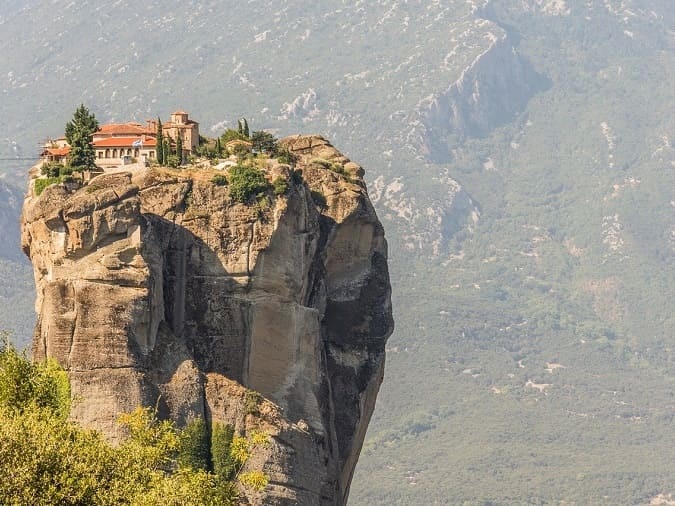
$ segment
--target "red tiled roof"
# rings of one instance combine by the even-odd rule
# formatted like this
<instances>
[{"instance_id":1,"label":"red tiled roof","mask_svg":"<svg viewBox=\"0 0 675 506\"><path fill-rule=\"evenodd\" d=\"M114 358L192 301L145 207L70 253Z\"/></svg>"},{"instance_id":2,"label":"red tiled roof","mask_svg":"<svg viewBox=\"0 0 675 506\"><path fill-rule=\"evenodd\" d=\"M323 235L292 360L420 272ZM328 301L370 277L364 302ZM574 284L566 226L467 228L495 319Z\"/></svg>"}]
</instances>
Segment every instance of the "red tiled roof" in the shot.
<instances>
[{"instance_id":1,"label":"red tiled roof","mask_svg":"<svg viewBox=\"0 0 675 506\"><path fill-rule=\"evenodd\" d=\"M127 123L121 124L113 123L109 124L101 125L98 131L93 134L96 135L139 135L151 133L146 127L138 123Z\"/></svg>"},{"instance_id":2,"label":"red tiled roof","mask_svg":"<svg viewBox=\"0 0 675 506\"><path fill-rule=\"evenodd\" d=\"M47 148L45 151L46 154L53 156L64 156L68 155L70 151L70 147L64 147L62 148Z\"/></svg>"},{"instance_id":3,"label":"red tiled roof","mask_svg":"<svg viewBox=\"0 0 675 506\"><path fill-rule=\"evenodd\" d=\"M174 112L173 111L172 115L187 115L188 113L182 110L178 110Z\"/></svg>"},{"instance_id":4,"label":"red tiled roof","mask_svg":"<svg viewBox=\"0 0 675 506\"><path fill-rule=\"evenodd\" d=\"M142 138L141 137L111 137L97 140L93 142L95 148L105 147L112 147L117 148L121 147L128 148L137 147L132 144ZM142 147L156 147L156 139L151 137L143 138L142 139Z\"/></svg>"}]
</instances>

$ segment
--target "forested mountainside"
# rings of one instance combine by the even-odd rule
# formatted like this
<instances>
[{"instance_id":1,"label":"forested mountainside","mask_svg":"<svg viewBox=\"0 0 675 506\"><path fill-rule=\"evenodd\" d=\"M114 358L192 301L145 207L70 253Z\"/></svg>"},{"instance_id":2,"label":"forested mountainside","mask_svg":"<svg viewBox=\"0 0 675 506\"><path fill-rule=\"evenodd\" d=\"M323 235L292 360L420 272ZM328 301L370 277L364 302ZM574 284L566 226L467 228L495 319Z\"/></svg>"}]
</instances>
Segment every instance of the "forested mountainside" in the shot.
<instances>
[{"instance_id":1,"label":"forested mountainside","mask_svg":"<svg viewBox=\"0 0 675 506\"><path fill-rule=\"evenodd\" d=\"M396 328L391 340L384 382L352 487L351 504L480 503L558 502L640 504L673 492L675 468L668 449L675 446L673 388L675 181L672 143L675 121L673 5L667 0L408 1L344 2L253 1L230 10L217 1L116 2L114 8L99 0L87 0L57 9L45 0L0 5L3 111L0 158L34 156L37 141L60 133L76 105L83 101L104 121L146 120L179 106L189 111L207 135L233 125L232 119L245 115L254 129L271 128L280 136L297 131L322 132L366 167L370 193L388 235ZM15 307L4 326L15 328L14 316L32 312L31 276L2 278ZM15 162L4 179L23 190L25 171Z\"/></svg>"},{"instance_id":2,"label":"forested mountainside","mask_svg":"<svg viewBox=\"0 0 675 506\"><path fill-rule=\"evenodd\" d=\"M3 240L0 245L0 327L13 332L13 339L22 345L28 342L31 335L34 321L32 278L29 262L21 252L20 247L20 237L18 216L23 200L23 191L13 184L8 184L5 178L0 178L0 233ZM7 161L0 161L6 167Z\"/></svg>"}]
</instances>

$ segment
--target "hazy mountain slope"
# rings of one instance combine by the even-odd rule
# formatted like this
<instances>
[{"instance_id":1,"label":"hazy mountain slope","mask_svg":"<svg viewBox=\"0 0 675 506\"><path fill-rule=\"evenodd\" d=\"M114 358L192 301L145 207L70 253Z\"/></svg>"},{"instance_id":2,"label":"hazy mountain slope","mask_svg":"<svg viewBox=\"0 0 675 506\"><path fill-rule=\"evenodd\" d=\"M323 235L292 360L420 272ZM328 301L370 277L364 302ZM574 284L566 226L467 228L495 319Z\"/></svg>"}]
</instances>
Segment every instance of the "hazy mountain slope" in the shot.
<instances>
[{"instance_id":1,"label":"hazy mountain slope","mask_svg":"<svg viewBox=\"0 0 675 506\"><path fill-rule=\"evenodd\" d=\"M45 0L35 0L22 10L0 8L0 49L7 63L0 79L6 121L0 134L0 157L31 155L38 139L59 132L81 100L104 121L154 117L182 106L202 122L202 130L217 132L244 114L253 127L324 133L370 170L366 177L389 240L397 329L391 340L385 381L352 489L352 504L505 503L539 502L644 503L659 493L672 493L673 393L675 181L673 160L675 13L670 0L540 0L480 2L320 2L279 1L224 5L220 2L82 2L58 9Z\"/></svg>"},{"instance_id":2,"label":"hazy mountain slope","mask_svg":"<svg viewBox=\"0 0 675 506\"><path fill-rule=\"evenodd\" d=\"M21 345L27 343L32 333L32 328L34 319L32 286L33 280L30 264L20 250L19 214L23 200L23 192L0 179L0 231L2 239L0 243L0 329L12 331L12 341Z\"/></svg>"},{"instance_id":3,"label":"hazy mountain slope","mask_svg":"<svg viewBox=\"0 0 675 506\"><path fill-rule=\"evenodd\" d=\"M490 14L521 35L520 49L551 82L551 89L530 100L525 115L486 138L456 146L448 174L460 181L482 211L471 240L453 243L456 255L416 265L405 284L412 287L407 295L398 289L398 307L415 316L408 330L417 337L415 344L401 340L390 359L389 373L408 381L424 363L424 395L403 399L393 380L385 389L362 468L367 477L353 493L376 503L506 503L575 501L579 503L640 504L662 492L671 493L674 470L669 450L675 442L673 431L673 263L673 113L674 109L672 39L668 39L668 19L630 6L640 16L612 12L608 5L570 6L570 15L556 16L508 11L497 4ZM661 14L672 16L672 8L662 5Z\"/></svg>"}]
</instances>

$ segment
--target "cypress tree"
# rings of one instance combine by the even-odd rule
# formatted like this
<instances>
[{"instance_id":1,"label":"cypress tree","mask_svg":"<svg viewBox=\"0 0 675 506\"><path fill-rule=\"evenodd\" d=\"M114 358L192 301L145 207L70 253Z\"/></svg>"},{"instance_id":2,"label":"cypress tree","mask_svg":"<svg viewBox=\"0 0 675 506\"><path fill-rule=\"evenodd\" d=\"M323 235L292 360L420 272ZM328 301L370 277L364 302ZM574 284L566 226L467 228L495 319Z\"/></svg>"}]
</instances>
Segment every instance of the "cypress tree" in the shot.
<instances>
[{"instance_id":1,"label":"cypress tree","mask_svg":"<svg viewBox=\"0 0 675 506\"><path fill-rule=\"evenodd\" d=\"M179 131L177 135L176 144L176 154L179 160L179 164L181 164L182 166L183 160L183 142L181 132Z\"/></svg>"},{"instance_id":2,"label":"cypress tree","mask_svg":"<svg viewBox=\"0 0 675 506\"><path fill-rule=\"evenodd\" d=\"M243 119L243 134L247 140L248 138L249 140L250 136L249 127L246 119L245 118L241 118Z\"/></svg>"},{"instance_id":3,"label":"cypress tree","mask_svg":"<svg viewBox=\"0 0 675 506\"><path fill-rule=\"evenodd\" d=\"M156 139L157 153L157 161L160 165L164 165L165 161L164 150L164 140L163 136L162 123L160 118L158 116L157 127Z\"/></svg>"}]
</instances>

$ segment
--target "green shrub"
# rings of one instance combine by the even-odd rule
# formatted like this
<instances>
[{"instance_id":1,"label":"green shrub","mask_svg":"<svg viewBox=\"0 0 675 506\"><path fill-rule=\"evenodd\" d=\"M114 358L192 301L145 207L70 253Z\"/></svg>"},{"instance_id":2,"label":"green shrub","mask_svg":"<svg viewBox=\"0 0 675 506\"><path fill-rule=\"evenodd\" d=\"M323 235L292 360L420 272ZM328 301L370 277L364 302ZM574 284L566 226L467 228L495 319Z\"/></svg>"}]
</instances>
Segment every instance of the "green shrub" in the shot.
<instances>
[{"instance_id":1,"label":"green shrub","mask_svg":"<svg viewBox=\"0 0 675 506\"><path fill-rule=\"evenodd\" d=\"M249 471L251 472L242 473L239 477L239 481L244 487L252 489L256 491L260 491L264 489L269 482L269 478L261 471Z\"/></svg>"},{"instance_id":2,"label":"green shrub","mask_svg":"<svg viewBox=\"0 0 675 506\"><path fill-rule=\"evenodd\" d=\"M212 183L218 186L224 186L228 184L228 180L226 176L221 174L218 174L212 177L211 181Z\"/></svg>"},{"instance_id":3,"label":"green shrub","mask_svg":"<svg viewBox=\"0 0 675 506\"><path fill-rule=\"evenodd\" d=\"M233 458L231 450L234 433L234 427L229 424L224 425L219 423L214 423L212 428L211 441L211 453L214 473L224 480L230 480L234 478L237 470L237 461Z\"/></svg>"},{"instance_id":4,"label":"green shrub","mask_svg":"<svg viewBox=\"0 0 675 506\"><path fill-rule=\"evenodd\" d=\"M180 160L178 156L173 154L167 156L166 163L169 167L176 168L180 165Z\"/></svg>"},{"instance_id":5,"label":"green shrub","mask_svg":"<svg viewBox=\"0 0 675 506\"><path fill-rule=\"evenodd\" d=\"M280 176L276 177L272 184L275 195L279 196L285 194L288 189L288 183L286 179Z\"/></svg>"},{"instance_id":6,"label":"green shrub","mask_svg":"<svg viewBox=\"0 0 675 506\"><path fill-rule=\"evenodd\" d=\"M9 344L7 334L0 331L0 477L0 504L96 504L103 505L124 504L147 505L238 505L235 480L244 487L260 490L266 486L268 478L260 471L252 470L241 474L242 468L255 449L268 444L270 438L265 433L253 431L246 437L234 435L234 426L215 424L210 442L207 427L203 419L196 419L181 431L171 421L159 420L155 409L139 407L132 412L121 415L118 421L127 429L128 438L119 445L111 446L100 433L82 428L67 419L70 403L70 393L67 374L55 362L33 363ZM208 471L212 460L215 473Z\"/></svg>"},{"instance_id":7,"label":"green shrub","mask_svg":"<svg viewBox=\"0 0 675 506\"><path fill-rule=\"evenodd\" d=\"M250 154L250 150L251 148L246 145L242 144L236 144L232 149L232 154L233 154L239 158L243 158L247 155Z\"/></svg>"},{"instance_id":8,"label":"green shrub","mask_svg":"<svg viewBox=\"0 0 675 506\"><path fill-rule=\"evenodd\" d=\"M338 162L332 162L328 160L321 158L316 158L311 159L310 163L332 171L342 175L347 175L343 165Z\"/></svg>"},{"instance_id":9,"label":"green shrub","mask_svg":"<svg viewBox=\"0 0 675 506\"><path fill-rule=\"evenodd\" d=\"M41 168L41 174L46 176L49 178L54 178L59 176L63 173L61 171L65 168L63 164L55 162L49 162L44 164ZM72 174L72 169L70 171Z\"/></svg>"},{"instance_id":10,"label":"green shrub","mask_svg":"<svg viewBox=\"0 0 675 506\"><path fill-rule=\"evenodd\" d=\"M278 162L283 164L294 165L297 161L297 157L293 154L288 150L288 149L284 148L279 151L277 158Z\"/></svg>"},{"instance_id":11,"label":"green shrub","mask_svg":"<svg viewBox=\"0 0 675 506\"><path fill-rule=\"evenodd\" d=\"M230 195L234 201L245 203L253 196L268 189L268 184L262 171L254 167L236 165L230 169L228 178L230 187Z\"/></svg>"},{"instance_id":12,"label":"green shrub","mask_svg":"<svg viewBox=\"0 0 675 506\"><path fill-rule=\"evenodd\" d=\"M328 169L330 168L331 164L331 162L327 160L322 158L316 157L317 158L313 158L310 162L310 164L317 165L323 168Z\"/></svg>"},{"instance_id":13,"label":"green shrub","mask_svg":"<svg viewBox=\"0 0 675 506\"><path fill-rule=\"evenodd\" d=\"M61 183L61 177L49 177L47 178L41 178L35 180L34 187L35 195L38 196L43 192L45 188L54 184Z\"/></svg>"},{"instance_id":14,"label":"green shrub","mask_svg":"<svg viewBox=\"0 0 675 506\"><path fill-rule=\"evenodd\" d=\"M210 459L209 436L205 421L201 418L196 418L189 423L181 432L179 436L178 462L181 467L188 467L194 470L208 470L210 467Z\"/></svg>"},{"instance_id":15,"label":"green shrub","mask_svg":"<svg viewBox=\"0 0 675 506\"><path fill-rule=\"evenodd\" d=\"M31 408L46 409L64 420L68 415L70 410L70 389L67 374L53 359L43 362L34 363L27 359L25 351L20 353L9 344L7 334L3 333L0 337L0 411L21 413Z\"/></svg>"}]
</instances>

